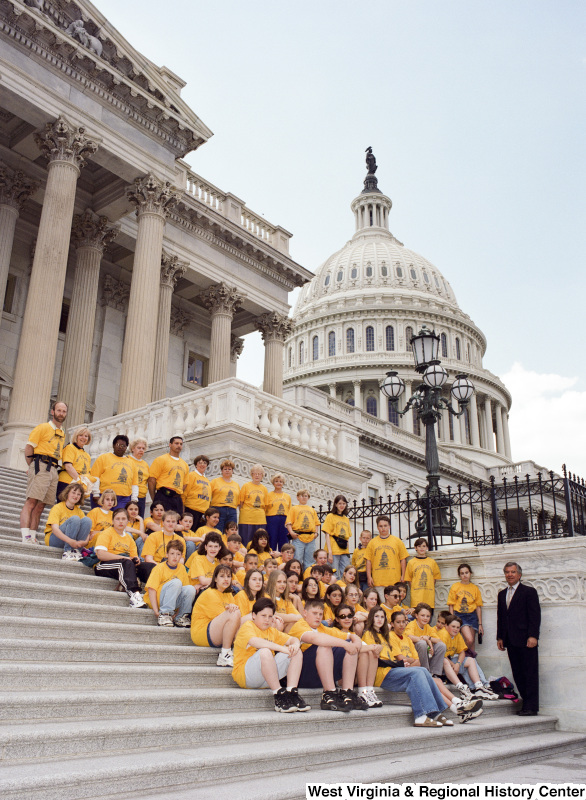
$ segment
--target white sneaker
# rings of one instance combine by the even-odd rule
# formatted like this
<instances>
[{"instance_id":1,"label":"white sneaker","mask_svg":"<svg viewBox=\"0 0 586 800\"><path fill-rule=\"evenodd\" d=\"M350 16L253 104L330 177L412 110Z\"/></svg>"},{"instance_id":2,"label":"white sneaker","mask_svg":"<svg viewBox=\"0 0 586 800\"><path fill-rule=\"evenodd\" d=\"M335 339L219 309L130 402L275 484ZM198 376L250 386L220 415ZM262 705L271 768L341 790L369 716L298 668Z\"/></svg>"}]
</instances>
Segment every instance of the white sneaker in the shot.
<instances>
[{"instance_id":1,"label":"white sneaker","mask_svg":"<svg viewBox=\"0 0 586 800\"><path fill-rule=\"evenodd\" d=\"M22 536L22 544L31 545L36 545L39 543L38 542L35 535L31 535L27 536Z\"/></svg>"},{"instance_id":2,"label":"white sneaker","mask_svg":"<svg viewBox=\"0 0 586 800\"><path fill-rule=\"evenodd\" d=\"M144 600L142 596L139 592L133 592L130 596L129 604L131 608L146 608L148 607Z\"/></svg>"},{"instance_id":3,"label":"white sneaker","mask_svg":"<svg viewBox=\"0 0 586 800\"><path fill-rule=\"evenodd\" d=\"M471 701L473 699L473 695L471 690L467 685L464 685L456 687L464 701L467 702Z\"/></svg>"},{"instance_id":4,"label":"white sneaker","mask_svg":"<svg viewBox=\"0 0 586 800\"><path fill-rule=\"evenodd\" d=\"M220 651L216 664L218 666L233 667L234 665L233 655L231 651L224 656Z\"/></svg>"},{"instance_id":5,"label":"white sneaker","mask_svg":"<svg viewBox=\"0 0 586 800\"><path fill-rule=\"evenodd\" d=\"M476 689L474 693L474 697L479 698L484 700L495 701L499 700L499 696L495 693L488 687L481 687L483 688Z\"/></svg>"},{"instance_id":6,"label":"white sneaker","mask_svg":"<svg viewBox=\"0 0 586 800\"><path fill-rule=\"evenodd\" d=\"M184 614L184 615L177 617L174 622L175 626L182 628L187 628L191 626L191 616L188 614Z\"/></svg>"},{"instance_id":7,"label":"white sneaker","mask_svg":"<svg viewBox=\"0 0 586 800\"><path fill-rule=\"evenodd\" d=\"M158 617L158 626L168 626L173 627L173 620L170 614L160 613Z\"/></svg>"},{"instance_id":8,"label":"white sneaker","mask_svg":"<svg viewBox=\"0 0 586 800\"><path fill-rule=\"evenodd\" d=\"M369 704L369 707L374 708L379 708L383 707L383 704L377 696L374 690L369 690L367 693L368 697L367 700Z\"/></svg>"},{"instance_id":9,"label":"white sneaker","mask_svg":"<svg viewBox=\"0 0 586 800\"><path fill-rule=\"evenodd\" d=\"M82 557L80 552L72 549L68 551L63 551L62 560L69 561L78 561Z\"/></svg>"}]
</instances>

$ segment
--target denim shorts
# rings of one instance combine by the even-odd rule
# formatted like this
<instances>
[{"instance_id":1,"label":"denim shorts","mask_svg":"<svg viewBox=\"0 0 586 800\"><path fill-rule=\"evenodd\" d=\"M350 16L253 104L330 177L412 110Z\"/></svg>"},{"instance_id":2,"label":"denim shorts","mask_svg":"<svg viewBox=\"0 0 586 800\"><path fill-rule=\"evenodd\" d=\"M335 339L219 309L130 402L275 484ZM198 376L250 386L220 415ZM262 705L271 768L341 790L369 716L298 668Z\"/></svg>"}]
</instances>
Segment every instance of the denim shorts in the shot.
<instances>
[{"instance_id":1,"label":"denim shorts","mask_svg":"<svg viewBox=\"0 0 586 800\"><path fill-rule=\"evenodd\" d=\"M474 612L468 613L460 613L456 612L456 615L460 618L462 622L462 626L469 626L478 632L478 618L476 610Z\"/></svg>"}]
</instances>

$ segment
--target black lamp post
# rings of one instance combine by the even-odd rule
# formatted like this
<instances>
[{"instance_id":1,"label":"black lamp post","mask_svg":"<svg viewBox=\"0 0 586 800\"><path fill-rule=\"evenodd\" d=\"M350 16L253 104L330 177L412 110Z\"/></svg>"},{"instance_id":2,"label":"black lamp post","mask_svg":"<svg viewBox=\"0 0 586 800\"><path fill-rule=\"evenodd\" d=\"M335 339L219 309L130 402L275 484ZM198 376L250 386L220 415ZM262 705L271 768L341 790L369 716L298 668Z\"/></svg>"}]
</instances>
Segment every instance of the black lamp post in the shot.
<instances>
[{"instance_id":1,"label":"black lamp post","mask_svg":"<svg viewBox=\"0 0 586 800\"><path fill-rule=\"evenodd\" d=\"M448 513L449 502L447 496L442 494L439 485L439 458L434 424L441 418L441 410L445 409L456 418L463 414L474 391L474 386L465 374L457 374L451 389L451 396L458 402L460 411L456 411L448 400L441 396L441 391L448 378L448 374L439 360L440 337L423 325L421 330L411 341L416 370L422 377L422 383L418 386L402 411L398 407L398 401L404 390L405 384L396 371L389 371L381 387L399 415L403 416L413 407L416 411L419 419L425 425L426 443L427 492L422 498L425 516L417 522L418 532L427 535L429 548L433 549L438 535L455 533L452 515Z\"/></svg>"}]
</instances>

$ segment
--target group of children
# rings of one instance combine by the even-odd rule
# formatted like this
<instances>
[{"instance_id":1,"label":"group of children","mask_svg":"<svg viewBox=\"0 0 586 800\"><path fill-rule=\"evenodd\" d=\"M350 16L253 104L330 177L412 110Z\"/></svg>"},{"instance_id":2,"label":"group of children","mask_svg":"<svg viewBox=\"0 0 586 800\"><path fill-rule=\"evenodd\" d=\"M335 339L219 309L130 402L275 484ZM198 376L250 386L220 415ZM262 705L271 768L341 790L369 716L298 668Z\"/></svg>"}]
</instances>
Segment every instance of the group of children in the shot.
<instances>
[{"instance_id":1,"label":"group of children","mask_svg":"<svg viewBox=\"0 0 586 800\"><path fill-rule=\"evenodd\" d=\"M334 711L366 710L382 705L375 692L376 687L409 693L417 726L435 728L454 725L445 712L452 709L463 722L482 714L482 701L496 699L475 659L475 635L482 636L482 599L466 563L459 567L459 582L451 586L447 610L439 613L434 627L430 626L435 610L435 583L441 576L436 562L428 556L426 539L415 541L415 557L408 561L404 542L391 534L389 517L377 518L377 537L364 530L352 554L349 549L350 529L347 498L338 495L324 521L325 549L315 549L320 522L306 489L299 490L297 506L283 490L285 479L280 473L273 476L273 493L261 484L265 472L259 464L251 468L251 481L240 487L232 479L233 463L228 459L221 463L222 476L210 482L209 500L218 499L220 503L196 512L184 503L184 514L165 509L163 502L152 503L149 516L142 518L139 502L131 499L120 509L113 489L105 489L87 517L81 509L88 485L74 480L63 487L58 503L51 509L45 531L45 544L63 547L63 557L93 565L96 575L114 578L134 608L151 608L160 626L190 627L193 644L219 648L218 666L230 667L236 684L246 688L271 688L275 697L275 710L287 713L309 709L297 689L322 687L321 708ZM210 460L202 456L196 458L200 495L202 470Z\"/></svg>"}]
</instances>

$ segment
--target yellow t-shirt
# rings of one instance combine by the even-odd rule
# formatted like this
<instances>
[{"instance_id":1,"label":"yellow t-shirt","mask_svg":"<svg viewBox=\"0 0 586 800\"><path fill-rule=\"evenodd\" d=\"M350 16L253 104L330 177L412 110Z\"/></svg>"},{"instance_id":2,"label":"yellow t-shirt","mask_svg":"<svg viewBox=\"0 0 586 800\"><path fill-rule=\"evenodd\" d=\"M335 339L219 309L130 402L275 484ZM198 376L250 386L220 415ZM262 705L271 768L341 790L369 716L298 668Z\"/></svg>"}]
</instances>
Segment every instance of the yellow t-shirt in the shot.
<instances>
[{"instance_id":1,"label":"yellow t-shirt","mask_svg":"<svg viewBox=\"0 0 586 800\"><path fill-rule=\"evenodd\" d=\"M290 635L285 634L271 627L266 630L262 630L256 626L254 622L251 620L242 625L239 630L234 642L234 665L232 673L232 677L241 688L246 688L245 675L245 667L248 660L253 656L258 649L248 645L249 640L256 637L280 645L284 645L290 640Z\"/></svg>"},{"instance_id":2,"label":"yellow t-shirt","mask_svg":"<svg viewBox=\"0 0 586 800\"><path fill-rule=\"evenodd\" d=\"M392 607L389 607L385 604L381 604L381 607L384 611L387 617L387 620L390 626L392 614L396 611L401 611L403 610L402 606L398 604Z\"/></svg>"},{"instance_id":3,"label":"yellow t-shirt","mask_svg":"<svg viewBox=\"0 0 586 800\"><path fill-rule=\"evenodd\" d=\"M45 536L45 545L49 546L49 542L52 531L52 525L55 524L59 526L72 516L82 518L86 517L84 513L77 504L73 509L69 509L64 501L54 505L50 510L44 532Z\"/></svg>"},{"instance_id":4,"label":"yellow t-shirt","mask_svg":"<svg viewBox=\"0 0 586 800\"><path fill-rule=\"evenodd\" d=\"M204 539L207 534L211 532L217 533L222 539L225 544L226 537L224 533L217 529L207 525L203 525L196 530L194 534L195 538L199 538Z\"/></svg>"},{"instance_id":5,"label":"yellow t-shirt","mask_svg":"<svg viewBox=\"0 0 586 800\"><path fill-rule=\"evenodd\" d=\"M289 633L289 635L297 638L301 640L304 633L315 630L320 633L344 640L348 640L348 634L336 628L330 628L321 624L315 629L310 626L305 619L301 619L294 624ZM305 651L312 645L308 643L301 642L301 650Z\"/></svg>"},{"instance_id":6,"label":"yellow t-shirt","mask_svg":"<svg viewBox=\"0 0 586 800\"><path fill-rule=\"evenodd\" d=\"M457 582L450 587L447 603L449 605L453 605L455 612L464 614L474 612L477 607L482 607L483 604L480 589L476 585L471 583L465 584Z\"/></svg>"},{"instance_id":7,"label":"yellow t-shirt","mask_svg":"<svg viewBox=\"0 0 586 800\"><path fill-rule=\"evenodd\" d=\"M275 602L276 608L276 613L298 615L299 613L297 609L294 605L290 600L285 601L283 598L277 598Z\"/></svg>"},{"instance_id":8,"label":"yellow t-shirt","mask_svg":"<svg viewBox=\"0 0 586 800\"><path fill-rule=\"evenodd\" d=\"M169 454L165 454L156 458L149 467L150 477L156 478L156 489L163 487L172 490L181 495L183 494L183 488L187 481L187 477L189 472L189 466L183 459L174 457Z\"/></svg>"},{"instance_id":9,"label":"yellow t-shirt","mask_svg":"<svg viewBox=\"0 0 586 800\"><path fill-rule=\"evenodd\" d=\"M191 634L192 642L198 646L210 646L207 636L207 629L210 622L225 611L226 606L230 604L234 604L234 598L231 592L221 592L214 588L206 588L199 596L193 608L191 622Z\"/></svg>"},{"instance_id":10,"label":"yellow t-shirt","mask_svg":"<svg viewBox=\"0 0 586 800\"><path fill-rule=\"evenodd\" d=\"M454 655L459 654L467 649L467 646L461 634L459 632L455 637L451 637L446 628L444 628L437 632L437 637L446 644L446 650L445 657L450 658Z\"/></svg>"},{"instance_id":11,"label":"yellow t-shirt","mask_svg":"<svg viewBox=\"0 0 586 800\"><path fill-rule=\"evenodd\" d=\"M77 472L80 479L85 476L89 475L91 460L90 455L82 448L70 443L63 449L62 456L62 464L71 463L73 467ZM66 470L62 469L59 474L59 481L66 484L70 484L73 480Z\"/></svg>"},{"instance_id":12,"label":"yellow t-shirt","mask_svg":"<svg viewBox=\"0 0 586 800\"><path fill-rule=\"evenodd\" d=\"M238 606L243 617L251 612L254 604L257 600L250 600L243 589L234 596L234 601ZM258 598L264 596L262 591Z\"/></svg>"},{"instance_id":13,"label":"yellow t-shirt","mask_svg":"<svg viewBox=\"0 0 586 800\"><path fill-rule=\"evenodd\" d=\"M239 569L235 574L234 577L236 581L237 582L241 585L243 585L247 570L243 569Z\"/></svg>"},{"instance_id":14,"label":"yellow t-shirt","mask_svg":"<svg viewBox=\"0 0 586 800\"><path fill-rule=\"evenodd\" d=\"M132 485L138 486L138 470L137 461L129 456L119 457L112 453L106 453L99 456L91 467L90 474L93 478L100 478L100 493L110 488L118 495L124 497L131 496Z\"/></svg>"},{"instance_id":15,"label":"yellow t-shirt","mask_svg":"<svg viewBox=\"0 0 586 800\"><path fill-rule=\"evenodd\" d=\"M226 482L222 476L212 479L211 484L212 499L211 504L214 507L230 507L235 508L239 505L240 489L239 484L233 480Z\"/></svg>"},{"instance_id":16,"label":"yellow t-shirt","mask_svg":"<svg viewBox=\"0 0 586 800\"><path fill-rule=\"evenodd\" d=\"M131 528L132 530L132 534L135 541L138 539L140 531L140 523L138 519L134 519L136 520L130 522L126 529Z\"/></svg>"},{"instance_id":17,"label":"yellow t-shirt","mask_svg":"<svg viewBox=\"0 0 586 800\"><path fill-rule=\"evenodd\" d=\"M200 576L206 578L211 578L215 569L219 562L219 561L216 557L213 562L209 561L206 555L201 555L196 551L189 558L186 565L189 571L189 579L192 585L196 586L196 587L200 585Z\"/></svg>"},{"instance_id":18,"label":"yellow t-shirt","mask_svg":"<svg viewBox=\"0 0 586 800\"><path fill-rule=\"evenodd\" d=\"M380 687L384 679L391 669L391 667L382 667L378 666L375 678L375 686ZM385 641L381 635L383 649L378 657L387 660L394 660L390 645ZM362 640L366 645L380 644L376 642L371 632L369 630L362 635Z\"/></svg>"},{"instance_id":19,"label":"yellow t-shirt","mask_svg":"<svg viewBox=\"0 0 586 800\"><path fill-rule=\"evenodd\" d=\"M264 565L266 561L272 558L272 556L270 552L263 551L259 553L254 549L251 548L248 552L251 554L257 554L258 558L258 563L259 567L258 568L262 570Z\"/></svg>"},{"instance_id":20,"label":"yellow t-shirt","mask_svg":"<svg viewBox=\"0 0 586 800\"><path fill-rule=\"evenodd\" d=\"M322 526L322 531L329 535L330 544L331 550L333 555L348 554L348 541L351 535L350 523L347 516L329 513L326 517ZM340 548L333 537L340 536L346 539L346 547Z\"/></svg>"},{"instance_id":21,"label":"yellow t-shirt","mask_svg":"<svg viewBox=\"0 0 586 800\"><path fill-rule=\"evenodd\" d=\"M147 556L152 556L156 563L160 563L166 556L166 548L169 542L177 538L182 544L182 548L183 556L185 553L185 545L181 537L176 534L168 534L161 531L157 531L149 534L144 544L141 556L145 561Z\"/></svg>"},{"instance_id":22,"label":"yellow t-shirt","mask_svg":"<svg viewBox=\"0 0 586 800\"><path fill-rule=\"evenodd\" d=\"M411 601L413 608L419 603L426 603L433 608L435 607L435 581L441 579L441 572L435 560L427 556L425 558L415 557L408 561L405 574L405 581L410 582L411 586Z\"/></svg>"},{"instance_id":23,"label":"yellow t-shirt","mask_svg":"<svg viewBox=\"0 0 586 800\"><path fill-rule=\"evenodd\" d=\"M87 516L92 520L92 535L88 547L94 547L98 537L99 533L109 528L112 524L112 518L113 514L112 510L106 511L98 506L88 512Z\"/></svg>"},{"instance_id":24,"label":"yellow t-shirt","mask_svg":"<svg viewBox=\"0 0 586 800\"><path fill-rule=\"evenodd\" d=\"M418 659L418 655L413 642L405 633L401 638L392 630L389 635L389 640L391 647L391 651L394 657L398 654L402 654L404 657Z\"/></svg>"},{"instance_id":25,"label":"yellow t-shirt","mask_svg":"<svg viewBox=\"0 0 586 800\"><path fill-rule=\"evenodd\" d=\"M183 502L185 507L201 513L205 512L211 506L211 491L210 480L196 470L188 473L186 483L186 488L183 497Z\"/></svg>"},{"instance_id":26,"label":"yellow t-shirt","mask_svg":"<svg viewBox=\"0 0 586 800\"><path fill-rule=\"evenodd\" d=\"M47 455L60 461L65 439L65 433L63 429L57 428L52 422L45 422L35 427L29 436L28 442L33 448L35 455Z\"/></svg>"},{"instance_id":27,"label":"yellow t-shirt","mask_svg":"<svg viewBox=\"0 0 586 800\"><path fill-rule=\"evenodd\" d=\"M267 517L278 516L285 516L289 513L292 503L290 495L284 492L280 492L270 491L267 496L266 515Z\"/></svg>"},{"instance_id":28,"label":"yellow t-shirt","mask_svg":"<svg viewBox=\"0 0 586 800\"><path fill-rule=\"evenodd\" d=\"M127 556L133 558L137 558L137 549L133 537L126 533L118 534L113 527L110 527L100 533L95 546L95 550L106 550L112 553Z\"/></svg>"},{"instance_id":29,"label":"yellow t-shirt","mask_svg":"<svg viewBox=\"0 0 586 800\"><path fill-rule=\"evenodd\" d=\"M146 496L148 489L148 479L150 475L149 466L145 459L137 459L130 454L130 458L136 463L137 469L137 484L139 488L138 498L142 499Z\"/></svg>"},{"instance_id":30,"label":"yellow t-shirt","mask_svg":"<svg viewBox=\"0 0 586 800\"><path fill-rule=\"evenodd\" d=\"M364 573L366 572L366 558L365 560L366 549L359 544L354 550L352 554L351 561L352 566L354 566L357 572Z\"/></svg>"},{"instance_id":31,"label":"yellow t-shirt","mask_svg":"<svg viewBox=\"0 0 586 800\"><path fill-rule=\"evenodd\" d=\"M145 586L144 599L148 606L152 608L148 588L156 589L157 603L159 606L160 593L161 589L167 582L176 578L181 580L183 586L190 585L185 567L180 563L174 570L166 562L162 562L155 567L151 572Z\"/></svg>"},{"instance_id":32,"label":"yellow t-shirt","mask_svg":"<svg viewBox=\"0 0 586 800\"><path fill-rule=\"evenodd\" d=\"M268 500L268 491L265 486L251 482L246 482L240 490L239 499L241 506L239 514L239 523L243 524L262 525L266 524L266 515L265 510Z\"/></svg>"},{"instance_id":33,"label":"yellow t-shirt","mask_svg":"<svg viewBox=\"0 0 586 800\"><path fill-rule=\"evenodd\" d=\"M428 624L425 624L423 628L421 628L416 620L413 620L406 625L405 634L407 636L414 636L421 637L423 636L438 637L438 635L434 628Z\"/></svg>"},{"instance_id":34,"label":"yellow t-shirt","mask_svg":"<svg viewBox=\"0 0 586 800\"><path fill-rule=\"evenodd\" d=\"M294 532L298 533L298 537L302 542L307 543L313 541L316 537L316 529L319 525L319 519L314 508L307 505L297 505L291 507L287 515L286 524L291 524Z\"/></svg>"},{"instance_id":35,"label":"yellow t-shirt","mask_svg":"<svg viewBox=\"0 0 586 800\"><path fill-rule=\"evenodd\" d=\"M403 542L392 534L385 538L377 536L370 541L365 551L365 559L371 562L371 575L375 586L385 586L394 584L401 579L401 568L400 561L407 558L407 551Z\"/></svg>"}]
</instances>

